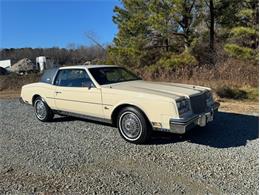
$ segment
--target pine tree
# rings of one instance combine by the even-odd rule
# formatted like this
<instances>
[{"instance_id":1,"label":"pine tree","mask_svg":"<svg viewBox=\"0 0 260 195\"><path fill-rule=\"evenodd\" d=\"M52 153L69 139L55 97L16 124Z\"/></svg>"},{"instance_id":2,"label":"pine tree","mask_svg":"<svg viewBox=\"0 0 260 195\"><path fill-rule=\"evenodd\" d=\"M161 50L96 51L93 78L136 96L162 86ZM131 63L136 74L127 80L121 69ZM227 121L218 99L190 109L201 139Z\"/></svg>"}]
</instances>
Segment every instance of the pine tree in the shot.
<instances>
[{"instance_id":1,"label":"pine tree","mask_svg":"<svg viewBox=\"0 0 260 195\"><path fill-rule=\"evenodd\" d=\"M229 43L225 45L224 50L231 56L242 59L250 59L255 60L258 56L258 10L258 1L254 0L244 0L246 1L237 2L240 9L239 10L235 15L237 19L236 21L236 25L231 27L230 30Z\"/></svg>"},{"instance_id":2,"label":"pine tree","mask_svg":"<svg viewBox=\"0 0 260 195\"><path fill-rule=\"evenodd\" d=\"M188 52L195 34L195 28L201 16L201 0L152 0L148 1L134 0L122 0L123 7L115 7L113 21L118 25L119 31L114 41L114 46L109 48L110 57L122 64L126 63L132 65L143 65L156 63L165 53L172 52L182 53L184 51Z\"/></svg>"}]
</instances>

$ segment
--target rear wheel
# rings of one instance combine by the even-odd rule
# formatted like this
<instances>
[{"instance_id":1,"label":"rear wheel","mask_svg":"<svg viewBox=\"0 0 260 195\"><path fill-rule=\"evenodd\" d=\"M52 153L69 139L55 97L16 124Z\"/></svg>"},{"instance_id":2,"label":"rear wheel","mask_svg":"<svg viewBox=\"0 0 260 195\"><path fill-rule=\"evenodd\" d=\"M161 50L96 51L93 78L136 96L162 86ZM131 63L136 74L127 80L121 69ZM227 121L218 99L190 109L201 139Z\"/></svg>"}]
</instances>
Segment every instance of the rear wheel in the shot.
<instances>
[{"instance_id":1,"label":"rear wheel","mask_svg":"<svg viewBox=\"0 0 260 195\"><path fill-rule=\"evenodd\" d=\"M42 99L41 97L37 97L35 101L34 102L35 116L36 114L37 119L43 122L51 121L52 120L54 116L53 112L49 107Z\"/></svg>"},{"instance_id":2,"label":"rear wheel","mask_svg":"<svg viewBox=\"0 0 260 195\"><path fill-rule=\"evenodd\" d=\"M146 118L142 112L137 109L133 107L127 107L122 109L119 113L118 117L117 124L120 134L125 140L129 142L138 144L142 144L148 141L150 137L150 131L151 133L150 127Z\"/></svg>"}]
</instances>

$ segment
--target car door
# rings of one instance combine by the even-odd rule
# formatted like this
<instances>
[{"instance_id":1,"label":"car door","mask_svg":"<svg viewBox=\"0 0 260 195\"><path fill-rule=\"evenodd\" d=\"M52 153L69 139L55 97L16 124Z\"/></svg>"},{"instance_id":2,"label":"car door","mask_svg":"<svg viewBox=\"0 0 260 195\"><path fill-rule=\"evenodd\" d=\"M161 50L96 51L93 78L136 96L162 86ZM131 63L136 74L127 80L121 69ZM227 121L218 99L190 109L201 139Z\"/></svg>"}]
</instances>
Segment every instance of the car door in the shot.
<instances>
[{"instance_id":1,"label":"car door","mask_svg":"<svg viewBox=\"0 0 260 195\"><path fill-rule=\"evenodd\" d=\"M68 112L90 116L103 118L102 102L101 93L101 88L96 88L88 74L85 69L61 69L57 74L54 83L56 86L55 94L54 95L55 99L55 103L57 110L66 111Z\"/></svg>"}]
</instances>

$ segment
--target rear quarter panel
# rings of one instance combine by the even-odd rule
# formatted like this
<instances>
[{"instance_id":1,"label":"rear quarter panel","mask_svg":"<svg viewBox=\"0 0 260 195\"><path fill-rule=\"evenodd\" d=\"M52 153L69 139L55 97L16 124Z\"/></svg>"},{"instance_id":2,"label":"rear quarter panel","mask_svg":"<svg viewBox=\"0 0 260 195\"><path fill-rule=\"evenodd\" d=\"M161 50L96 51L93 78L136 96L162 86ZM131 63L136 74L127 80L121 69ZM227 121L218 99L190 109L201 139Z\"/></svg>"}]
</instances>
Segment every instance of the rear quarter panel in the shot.
<instances>
[{"instance_id":1,"label":"rear quarter panel","mask_svg":"<svg viewBox=\"0 0 260 195\"><path fill-rule=\"evenodd\" d=\"M21 95L22 99L32 105L32 101L34 96L37 95L41 96L47 103L50 108L54 109L55 107L54 99L53 98L56 87L56 86L50 84L44 83L38 82L40 83L34 83L23 86L21 91Z\"/></svg>"}]
</instances>

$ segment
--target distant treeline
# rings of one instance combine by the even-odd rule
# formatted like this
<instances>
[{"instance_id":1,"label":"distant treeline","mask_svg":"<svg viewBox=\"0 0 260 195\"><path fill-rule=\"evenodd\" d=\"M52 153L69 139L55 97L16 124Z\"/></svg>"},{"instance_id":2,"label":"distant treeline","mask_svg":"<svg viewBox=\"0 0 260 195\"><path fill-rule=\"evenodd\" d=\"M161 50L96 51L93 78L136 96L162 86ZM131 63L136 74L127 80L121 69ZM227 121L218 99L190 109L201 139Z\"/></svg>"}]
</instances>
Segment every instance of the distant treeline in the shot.
<instances>
[{"instance_id":1,"label":"distant treeline","mask_svg":"<svg viewBox=\"0 0 260 195\"><path fill-rule=\"evenodd\" d=\"M69 65L82 64L88 61L95 63L104 59L105 59L106 51L102 48L98 46L92 46L86 47L84 46L80 46L76 48L60 48L56 47L50 48L19 48L1 49L0 52L0 60L2 60L11 59L11 63L13 64L20 60L24 58L29 58L34 64L37 56L46 56L55 61L55 63L62 65Z\"/></svg>"}]
</instances>

